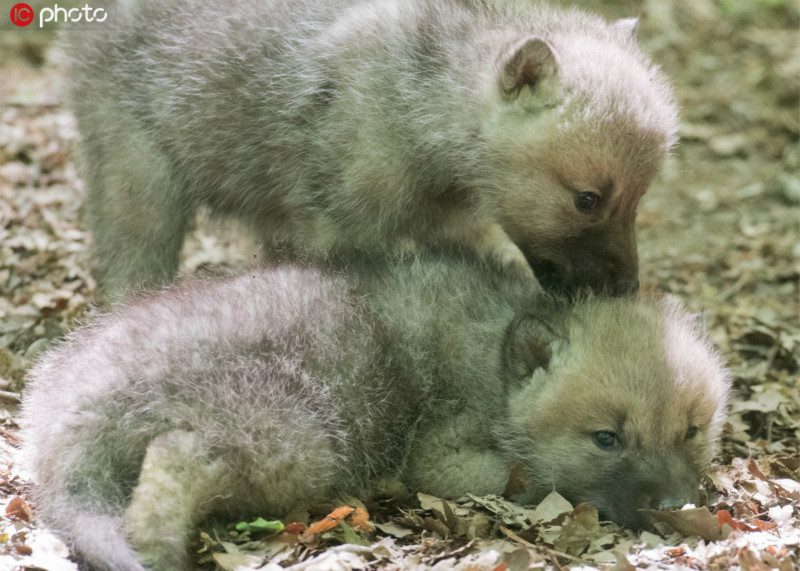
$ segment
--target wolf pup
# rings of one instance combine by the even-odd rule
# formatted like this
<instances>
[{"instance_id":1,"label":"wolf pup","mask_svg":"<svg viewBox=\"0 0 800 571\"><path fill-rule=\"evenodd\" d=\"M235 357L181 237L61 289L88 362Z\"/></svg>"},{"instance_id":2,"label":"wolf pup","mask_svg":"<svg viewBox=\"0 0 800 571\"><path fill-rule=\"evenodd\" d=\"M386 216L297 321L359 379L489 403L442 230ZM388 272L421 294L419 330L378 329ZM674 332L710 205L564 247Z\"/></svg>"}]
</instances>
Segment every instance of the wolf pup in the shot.
<instances>
[{"instance_id":1,"label":"wolf pup","mask_svg":"<svg viewBox=\"0 0 800 571\"><path fill-rule=\"evenodd\" d=\"M522 465L527 478L521 502L537 502L554 488L573 502L590 501L608 518L637 528L649 523L638 508L678 506L695 498L699 477L711 458L725 404L728 380L720 359L694 319L670 299L593 298L571 307L541 296L535 297L499 267L484 267L484 263L426 258L385 266L334 270L285 267L229 280L189 282L143 298L79 331L44 357L31 373L23 407L24 451L36 481L37 508L43 522L60 532L92 570L187 570L187 540L200 519L220 513L229 517L280 516L295 506L332 499L343 493L368 497L381 479L397 478L413 489L451 498L468 493L502 494L512 466Z\"/></svg>"},{"instance_id":2,"label":"wolf pup","mask_svg":"<svg viewBox=\"0 0 800 571\"><path fill-rule=\"evenodd\" d=\"M634 42L635 19L610 23L576 10L556 10L533 3L485 3L450 0L295 0L289 3L272 0L143 0L120 6L119 25L74 38L72 51L72 97L80 131L89 224L94 233L99 277L107 295L117 299L132 288L168 281L176 271L185 231L198 207L244 220L269 245L321 257L335 250L398 251L457 242L536 276L547 291L587 289L621 295L637 288L638 264L633 223L637 206L676 137L676 107L670 87Z\"/></svg>"}]
</instances>

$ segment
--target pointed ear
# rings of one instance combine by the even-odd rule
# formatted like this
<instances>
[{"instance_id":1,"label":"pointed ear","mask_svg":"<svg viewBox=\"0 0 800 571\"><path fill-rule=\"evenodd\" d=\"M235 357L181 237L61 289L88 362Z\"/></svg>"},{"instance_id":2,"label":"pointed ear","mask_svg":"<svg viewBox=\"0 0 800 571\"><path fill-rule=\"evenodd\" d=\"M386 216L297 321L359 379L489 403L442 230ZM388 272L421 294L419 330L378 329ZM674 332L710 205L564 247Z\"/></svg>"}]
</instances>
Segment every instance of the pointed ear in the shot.
<instances>
[{"instance_id":1,"label":"pointed ear","mask_svg":"<svg viewBox=\"0 0 800 571\"><path fill-rule=\"evenodd\" d=\"M521 381L531 376L536 369L541 368L548 369L552 355L552 345L557 341L566 339L566 335L559 335L551 325L537 316L529 314L515 318L507 330L503 351L504 367L509 379L515 382Z\"/></svg>"},{"instance_id":2,"label":"pointed ear","mask_svg":"<svg viewBox=\"0 0 800 571\"><path fill-rule=\"evenodd\" d=\"M703 334L708 334L708 330L705 315L705 314L702 310L701 312L693 313L689 315L689 319L701 330Z\"/></svg>"},{"instance_id":3,"label":"pointed ear","mask_svg":"<svg viewBox=\"0 0 800 571\"><path fill-rule=\"evenodd\" d=\"M551 46L543 39L531 37L516 45L511 54L503 61L500 82L501 86L504 92L510 95L517 95L525 86L533 90L541 81L556 74L558 67L557 58Z\"/></svg>"},{"instance_id":4,"label":"pointed ear","mask_svg":"<svg viewBox=\"0 0 800 571\"><path fill-rule=\"evenodd\" d=\"M624 39L635 39L639 25L639 18L627 18L614 21L610 25L618 34L618 35Z\"/></svg>"}]
</instances>

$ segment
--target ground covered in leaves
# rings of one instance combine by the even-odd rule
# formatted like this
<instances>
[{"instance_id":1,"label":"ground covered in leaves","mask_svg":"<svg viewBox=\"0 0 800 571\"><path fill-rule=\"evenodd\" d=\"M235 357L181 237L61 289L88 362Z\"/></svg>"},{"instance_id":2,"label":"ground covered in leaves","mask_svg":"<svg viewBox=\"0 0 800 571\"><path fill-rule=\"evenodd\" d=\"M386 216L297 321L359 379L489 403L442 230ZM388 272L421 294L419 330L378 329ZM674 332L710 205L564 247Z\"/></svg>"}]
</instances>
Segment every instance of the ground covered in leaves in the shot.
<instances>
[{"instance_id":1,"label":"ground covered in leaves","mask_svg":"<svg viewBox=\"0 0 800 571\"><path fill-rule=\"evenodd\" d=\"M656 531L637 534L598 519L596 511L587 505L571 506L555 493L531 510L497 497L465 497L451 503L420 494L405 500L364 505L357 498L345 498L341 505L320 506L302 522L239 522L201 529L194 544L198 559L212 569L460 569L466 570L593 569L795 569L800 563L800 389L797 382L800 359L799 294L800 148L798 144L799 16L797 5L784 0L618 0L601 6L609 18L642 14L641 40L676 83L682 112L681 144L640 206L638 229L643 283L680 295L693 310L702 311L708 328L730 363L736 387L720 456L704 485L709 505L660 515ZM27 499L31 482L14 464L17 443L14 417L26 370L41 352L88 312L96 288L89 271L90 238L81 215L82 185L71 157L77 134L57 88L63 72L56 64L46 64L50 37L9 31L0 34L0 293L0 569L76 570L63 543L33 522ZM240 267L253 252L251 244L231 232L215 232L201 224L192 238L183 269Z\"/></svg>"}]
</instances>

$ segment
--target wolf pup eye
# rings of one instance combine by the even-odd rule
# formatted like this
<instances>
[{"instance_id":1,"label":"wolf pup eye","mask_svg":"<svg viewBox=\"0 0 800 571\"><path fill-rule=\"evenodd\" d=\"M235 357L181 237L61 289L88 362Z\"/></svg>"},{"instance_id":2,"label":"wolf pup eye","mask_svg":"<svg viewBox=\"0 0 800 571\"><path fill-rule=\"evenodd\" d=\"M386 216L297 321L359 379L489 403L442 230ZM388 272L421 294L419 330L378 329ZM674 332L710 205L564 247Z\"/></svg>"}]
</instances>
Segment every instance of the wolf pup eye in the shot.
<instances>
[{"instance_id":1,"label":"wolf pup eye","mask_svg":"<svg viewBox=\"0 0 800 571\"><path fill-rule=\"evenodd\" d=\"M620 443L618 435L614 432L610 431L597 431L592 434L593 442L600 448L604 450L611 450L619 447Z\"/></svg>"},{"instance_id":2,"label":"wolf pup eye","mask_svg":"<svg viewBox=\"0 0 800 571\"><path fill-rule=\"evenodd\" d=\"M700 429L696 426L692 426L687 430L685 438L687 441L696 437Z\"/></svg>"},{"instance_id":3,"label":"wolf pup eye","mask_svg":"<svg viewBox=\"0 0 800 571\"><path fill-rule=\"evenodd\" d=\"M579 211L587 213L595 209L600 201L600 197L596 193L587 191L580 191L575 193L574 201L576 207Z\"/></svg>"}]
</instances>

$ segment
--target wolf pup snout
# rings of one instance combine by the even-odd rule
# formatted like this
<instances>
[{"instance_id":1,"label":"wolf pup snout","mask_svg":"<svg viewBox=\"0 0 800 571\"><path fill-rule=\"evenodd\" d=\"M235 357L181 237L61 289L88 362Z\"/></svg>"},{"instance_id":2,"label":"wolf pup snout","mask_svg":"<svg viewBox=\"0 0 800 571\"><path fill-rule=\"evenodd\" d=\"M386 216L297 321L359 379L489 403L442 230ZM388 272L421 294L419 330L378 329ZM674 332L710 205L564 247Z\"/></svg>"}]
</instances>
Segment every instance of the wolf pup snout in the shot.
<instances>
[{"instance_id":1,"label":"wolf pup snout","mask_svg":"<svg viewBox=\"0 0 800 571\"><path fill-rule=\"evenodd\" d=\"M646 511L653 509L678 509L689 503L698 503L700 494L698 488L699 478L706 466L693 467L691 463L680 459L676 460L670 453L664 452L649 458L639 458L629 464L609 473L607 499L599 508L601 518L611 520L635 529L648 528L653 523Z\"/></svg>"}]
</instances>

